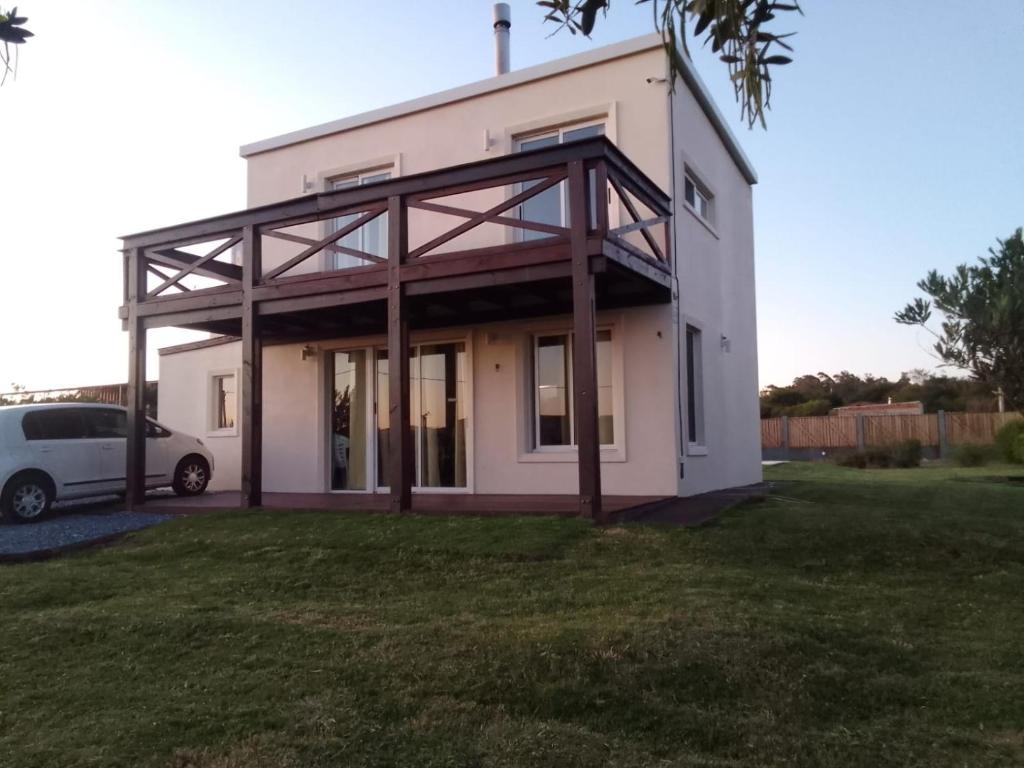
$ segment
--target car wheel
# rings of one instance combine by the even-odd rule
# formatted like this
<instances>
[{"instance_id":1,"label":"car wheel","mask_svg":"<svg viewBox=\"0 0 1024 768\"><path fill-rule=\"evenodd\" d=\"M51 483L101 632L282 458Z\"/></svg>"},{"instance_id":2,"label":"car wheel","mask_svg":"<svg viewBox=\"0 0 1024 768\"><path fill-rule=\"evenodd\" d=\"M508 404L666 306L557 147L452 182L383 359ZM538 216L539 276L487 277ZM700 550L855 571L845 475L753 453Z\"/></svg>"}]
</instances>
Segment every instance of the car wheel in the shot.
<instances>
[{"instance_id":1,"label":"car wheel","mask_svg":"<svg viewBox=\"0 0 1024 768\"><path fill-rule=\"evenodd\" d=\"M210 481L210 470L208 462L201 456L192 455L186 457L179 462L175 470L172 486L175 493L180 496L194 496L204 493Z\"/></svg>"},{"instance_id":2,"label":"car wheel","mask_svg":"<svg viewBox=\"0 0 1024 768\"><path fill-rule=\"evenodd\" d=\"M49 478L38 472L28 472L14 477L7 483L0 498L0 511L5 519L11 522L22 523L35 522L45 517L54 499L54 492Z\"/></svg>"}]
</instances>

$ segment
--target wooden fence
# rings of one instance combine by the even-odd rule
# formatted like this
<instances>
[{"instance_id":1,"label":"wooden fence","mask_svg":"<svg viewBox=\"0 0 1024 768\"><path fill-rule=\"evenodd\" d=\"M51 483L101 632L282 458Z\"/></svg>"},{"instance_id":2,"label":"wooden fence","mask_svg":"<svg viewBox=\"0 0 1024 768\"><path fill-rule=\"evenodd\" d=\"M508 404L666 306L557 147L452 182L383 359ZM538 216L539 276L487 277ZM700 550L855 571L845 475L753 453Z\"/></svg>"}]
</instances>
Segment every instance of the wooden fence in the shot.
<instances>
[{"instance_id":1,"label":"wooden fence","mask_svg":"<svg viewBox=\"0 0 1024 768\"><path fill-rule=\"evenodd\" d=\"M1017 413L968 413L940 412L936 414L904 415L882 415L786 417L767 418L761 421L762 449L818 449L822 450L843 449L859 449L885 446L915 438L924 446L942 448L966 444L991 444L998 430L1005 424L1022 416Z\"/></svg>"}]
</instances>

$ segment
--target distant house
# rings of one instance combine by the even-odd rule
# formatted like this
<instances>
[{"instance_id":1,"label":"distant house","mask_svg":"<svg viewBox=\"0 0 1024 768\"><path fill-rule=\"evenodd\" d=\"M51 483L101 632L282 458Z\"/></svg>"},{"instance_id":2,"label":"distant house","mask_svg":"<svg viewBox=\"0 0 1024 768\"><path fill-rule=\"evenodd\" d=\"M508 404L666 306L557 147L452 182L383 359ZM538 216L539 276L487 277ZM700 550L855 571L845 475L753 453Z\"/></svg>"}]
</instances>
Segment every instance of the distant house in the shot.
<instances>
[{"instance_id":1,"label":"distant house","mask_svg":"<svg viewBox=\"0 0 1024 768\"><path fill-rule=\"evenodd\" d=\"M907 402L868 403L854 404L835 408L830 411L830 415L847 416L853 416L862 415L866 416L887 415L899 416L908 415L922 415L925 411L923 403L919 401L909 401Z\"/></svg>"},{"instance_id":2,"label":"distant house","mask_svg":"<svg viewBox=\"0 0 1024 768\"><path fill-rule=\"evenodd\" d=\"M641 498L691 495L761 480L752 209L754 171L694 71L671 88L661 37L654 34L244 146L250 207L244 211L125 237L126 299L121 315L133 339L131 367L137 378L148 329L174 326L208 331L214 339L160 351L160 420L201 437L218 458L214 488L241 488L243 505L259 505L262 492L382 494L393 510L409 509L413 493L521 495L523 512L541 508L530 500L555 494L578 501L580 514L601 516L602 494ZM135 452L136 475L145 464Z\"/></svg>"}]
</instances>

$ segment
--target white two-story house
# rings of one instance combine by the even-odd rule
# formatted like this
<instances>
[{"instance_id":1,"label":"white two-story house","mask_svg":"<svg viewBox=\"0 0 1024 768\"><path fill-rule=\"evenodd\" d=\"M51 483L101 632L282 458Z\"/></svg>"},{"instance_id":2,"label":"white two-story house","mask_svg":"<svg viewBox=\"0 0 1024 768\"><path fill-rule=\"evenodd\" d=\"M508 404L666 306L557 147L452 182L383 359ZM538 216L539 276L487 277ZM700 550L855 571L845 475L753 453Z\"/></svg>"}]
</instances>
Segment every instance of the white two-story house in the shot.
<instances>
[{"instance_id":1,"label":"white two-story house","mask_svg":"<svg viewBox=\"0 0 1024 768\"><path fill-rule=\"evenodd\" d=\"M213 488L239 490L244 505L261 504L264 492L335 495L338 507L407 509L423 504L471 512L496 506L535 512L572 510L595 517L654 498L686 496L760 481L752 200L755 172L694 72L670 84L661 39L654 34L244 146L250 206L244 211L125 237L125 322L132 339L132 382L142 381L147 330L171 325L208 331L210 340L160 350L159 418L173 428L199 435L217 458ZM130 439L129 478L140 473L145 441Z\"/></svg>"}]
</instances>

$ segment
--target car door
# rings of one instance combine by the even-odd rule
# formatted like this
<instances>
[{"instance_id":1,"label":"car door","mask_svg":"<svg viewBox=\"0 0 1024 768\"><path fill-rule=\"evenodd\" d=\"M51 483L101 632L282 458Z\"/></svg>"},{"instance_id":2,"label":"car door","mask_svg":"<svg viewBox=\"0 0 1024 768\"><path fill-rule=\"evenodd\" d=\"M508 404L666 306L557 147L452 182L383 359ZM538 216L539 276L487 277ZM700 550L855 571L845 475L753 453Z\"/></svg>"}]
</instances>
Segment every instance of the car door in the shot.
<instances>
[{"instance_id":1,"label":"car door","mask_svg":"<svg viewBox=\"0 0 1024 768\"><path fill-rule=\"evenodd\" d=\"M83 409L71 407L57 407L33 410L26 413L22 421L27 446L38 466L49 474L56 484L57 498L92 494L100 476L100 462L98 444L90 439L88 427L83 416Z\"/></svg>"},{"instance_id":2,"label":"car door","mask_svg":"<svg viewBox=\"0 0 1024 768\"><path fill-rule=\"evenodd\" d=\"M99 442L100 468L100 477L103 482L98 484L98 492L120 492L126 489L127 425L127 412L119 408L98 408L87 411L92 437ZM165 477L164 441L159 439L152 423L146 420L146 483L148 487L159 483L164 480L170 481Z\"/></svg>"},{"instance_id":3,"label":"car door","mask_svg":"<svg viewBox=\"0 0 1024 768\"><path fill-rule=\"evenodd\" d=\"M96 487L97 493L108 493L121 491L125 488L126 461L127 416L125 411L115 408L94 408L86 411L86 418L92 438L96 440L99 448L99 470Z\"/></svg>"}]
</instances>

